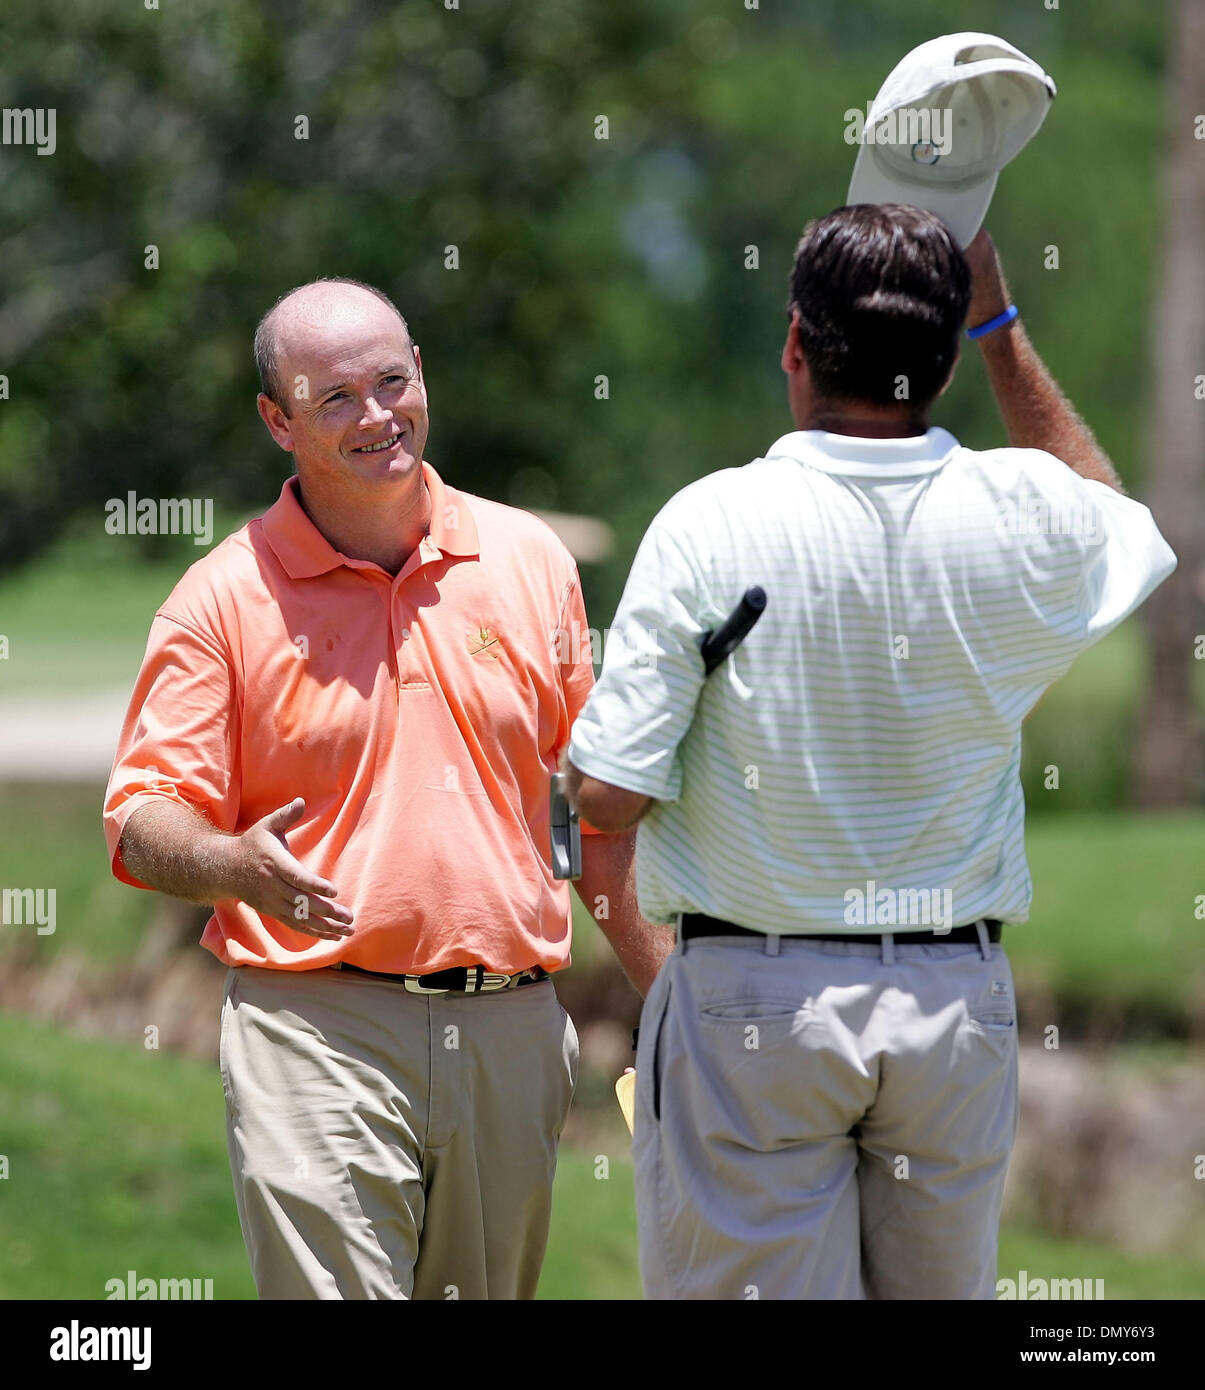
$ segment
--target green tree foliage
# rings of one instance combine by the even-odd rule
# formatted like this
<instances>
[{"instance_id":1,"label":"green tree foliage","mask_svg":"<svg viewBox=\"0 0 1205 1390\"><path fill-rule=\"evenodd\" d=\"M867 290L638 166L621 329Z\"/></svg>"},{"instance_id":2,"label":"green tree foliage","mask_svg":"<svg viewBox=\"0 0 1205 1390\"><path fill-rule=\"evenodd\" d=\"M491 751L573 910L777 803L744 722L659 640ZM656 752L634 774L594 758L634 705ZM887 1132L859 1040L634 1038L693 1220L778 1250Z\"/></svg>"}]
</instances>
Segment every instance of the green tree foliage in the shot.
<instances>
[{"instance_id":1,"label":"green tree foliage","mask_svg":"<svg viewBox=\"0 0 1205 1390\"><path fill-rule=\"evenodd\" d=\"M317 275L347 274L379 284L397 300L423 349L434 419L429 456L453 483L488 496L604 516L617 528L617 553L585 576L595 623L606 625L639 534L666 497L696 475L745 462L790 427L778 365L790 255L805 220L842 204L855 151L843 141L846 108L863 106L904 51L936 33L974 26L1003 34L1054 72L1061 94L1037 142L1003 175L989 222L1037 344L1131 482L1141 467L1148 289L1160 114L1162 20L1158 9L1110 0L1046 10L1043 5L760 0L480 0L353 3L349 0L162 0L159 7L74 0L49 9L9 7L0 70L4 103L57 110L55 155L0 145L0 370L10 378L10 399L0 402L0 566L31 556L73 515L102 527L104 500L126 494L216 497L220 506L258 512L272 501L289 466L256 419L250 342L256 319L280 292ZM971 354L937 418L975 447L1004 442L982 374ZM1044 269L1044 247L1059 246L1060 270ZM158 247L159 269L145 268L146 246Z\"/></svg>"}]
</instances>

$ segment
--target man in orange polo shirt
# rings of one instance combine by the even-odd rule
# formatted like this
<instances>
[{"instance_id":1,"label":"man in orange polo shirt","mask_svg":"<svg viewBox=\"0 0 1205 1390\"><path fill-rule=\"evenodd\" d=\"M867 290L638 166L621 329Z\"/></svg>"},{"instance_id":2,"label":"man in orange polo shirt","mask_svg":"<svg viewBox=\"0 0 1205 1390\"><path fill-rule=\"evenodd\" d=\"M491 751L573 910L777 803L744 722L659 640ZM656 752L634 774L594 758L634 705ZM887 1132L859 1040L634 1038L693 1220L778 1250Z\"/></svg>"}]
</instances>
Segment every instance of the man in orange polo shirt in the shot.
<instances>
[{"instance_id":1,"label":"man in orange polo shirt","mask_svg":"<svg viewBox=\"0 0 1205 1390\"><path fill-rule=\"evenodd\" d=\"M571 554L536 517L450 488L423 458L429 423L420 354L395 306L379 291L350 280L321 280L289 293L263 319L256 336L261 418L297 467L271 508L190 568L155 616L106 795L104 821L114 874L123 881L215 907L201 942L229 967L221 1016L221 1069L237 1209L261 1298L531 1298L545 1250L557 1145L577 1077L577 1037L549 978L570 960L569 892L550 873L548 785L594 677L579 579ZM632 879L633 833L599 835L585 827L579 889L642 995L674 941L638 915Z\"/></svg>"}]
</instances>

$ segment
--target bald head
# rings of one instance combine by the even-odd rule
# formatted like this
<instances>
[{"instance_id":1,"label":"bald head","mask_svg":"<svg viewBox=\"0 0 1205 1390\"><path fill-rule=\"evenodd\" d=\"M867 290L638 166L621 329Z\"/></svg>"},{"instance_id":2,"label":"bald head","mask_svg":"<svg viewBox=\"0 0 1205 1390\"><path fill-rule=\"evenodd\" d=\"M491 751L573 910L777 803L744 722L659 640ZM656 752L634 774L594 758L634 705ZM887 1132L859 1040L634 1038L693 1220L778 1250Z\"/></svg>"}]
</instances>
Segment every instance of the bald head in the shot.
<instances>
[{"instance_id":1,"label":"bald head","mask_svg":"<svg viewBox=\"0 0 1205 1390\"><path fill-rule=\"evenodd\" d=\"M262 318L255 333L254 352L263 393L279 407L286 417L290 417L290 392L285 385L285 367L290 358L303 355L318 337L328 344L334 339L350 339L373 328L392 329L400 322L406 341L410 342L408 326L399 311L384 292L363 282L341 276L312 281L283 294Z\"/></svg>"}]
</instances>

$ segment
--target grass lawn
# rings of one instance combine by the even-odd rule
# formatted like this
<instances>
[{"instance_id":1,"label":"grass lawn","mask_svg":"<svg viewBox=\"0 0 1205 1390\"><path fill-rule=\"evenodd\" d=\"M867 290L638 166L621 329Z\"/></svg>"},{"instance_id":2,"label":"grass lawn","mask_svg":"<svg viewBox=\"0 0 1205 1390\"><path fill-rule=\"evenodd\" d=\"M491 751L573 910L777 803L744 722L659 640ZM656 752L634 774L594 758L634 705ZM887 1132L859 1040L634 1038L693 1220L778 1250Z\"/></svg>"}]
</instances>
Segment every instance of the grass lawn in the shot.
<instances>
[{"instance_id":1,"label":"grass lawn","mask_svg":"<svg viewBox=\"0 0 1205 1390\"><path fill-rule=\"evenodd\" d=\"M0 629L9 639L9 659L0 662L0 691L26 694L47 690L116 686L131 688L144 652L148 630L155 611L169 593L180 573L179 566L138 566L97 577L84 568L66 567L42 580L36 590L11 578L0 583Z\"/></svg>"},{"instance_id":2,"label":"grass lawn","mask_svg":"<svg viewBox=\"0 0 1205 1390\"><path fill-rule=\"evenodd\" d=\"M0 1148L9 1160L8 1177L0 1186L0 1298L104 1298L105 1282L135 1269L141 1277L213 1278L215 1298L253 1297L254 1291L242 1245L225 1148L222 1090L216 1067L127 1045L71 1037L49 1026L6 1014L0 1016L0 1048L6 1060L0 1079Z\"/></svg>"},{"instance_id":3,"label":"grass lawn","mask_svg":"<svg viewBox=\"0 0 1205 1390\"><path fill-rule=\"evenodd\" d=\"M51 783L28 785L0 783L0 887L55 889L56 931L38 936L33 926L16 925L0 926L0 959L21 934L33 938L38 955L49 959L63 950L78 951L97 963L118 963L131 957L160 896L119 883L110 872L101 819L104 786L85 788Z\"/></svg>"},{"instance_id":4,"label":"grass lawn","mask_svg":"<svg viewBox=\"0 0 1205 1390\"><path fill-rule=\"evenodd\" d=\"M132 686L143 654L151 618L187 567L213 548L194 545L190 538L162 538L169 551L157 559L146 559L147 544L160 543L160 538L105 535L102 517L87 524L82 517L42 555L27 566L0 579L0 631L9 641L9 659L0 662L0 693ZM215 517L214 545L242 523L234 516Z\"/></svg>"},{"instance_id":5,"label":"grass lawn","mask_svg":"<svg viewBox=\"0 0 1205 1390\"><path fill-rule=\"evenodd\" d=\"M222 1092L215 1068L127 1045L75 1038L40 1023L0 1013L0 1048L7 1062L0 1076L0 1152L7 1161L7 1176L0 1183L0 1298L103 1298L105 1282L134 1270L140 1278L213 1278L215 1299L255 1297L236 1217L225 1148ZM554 1299L627 1299L639 1297L631 1169L622 1130L615 1128L589 1144L561 1149L551 1237L539 1297ZM1205 1298L1205 1265L1147 1257L1139 1260L1095 1244L1050 1240L1037 1232L1006 1228L1001 1237L1000 1276L1104 1278L1106 1298Z\"/></svg>"},{"instance_id":6,"label":"grass lawn","mask_svg":"<svg viewBox=\"0 0 1205 1390\"><path fill-rule=\"evenodd\" d=\"M1027 827L1027 847L1035 889L1030 922L1008 931L1006 947L1021 987L1030 980L1062 1000L1089 1008L1144 1008L1198 1016L1205 997L1205 956L1200 949L1205 923L1194 916L1194 898L1205 893L1205 815L1191 813L1164 815L1070 813L1032 818Z\"/></svg>"}]
</instances>

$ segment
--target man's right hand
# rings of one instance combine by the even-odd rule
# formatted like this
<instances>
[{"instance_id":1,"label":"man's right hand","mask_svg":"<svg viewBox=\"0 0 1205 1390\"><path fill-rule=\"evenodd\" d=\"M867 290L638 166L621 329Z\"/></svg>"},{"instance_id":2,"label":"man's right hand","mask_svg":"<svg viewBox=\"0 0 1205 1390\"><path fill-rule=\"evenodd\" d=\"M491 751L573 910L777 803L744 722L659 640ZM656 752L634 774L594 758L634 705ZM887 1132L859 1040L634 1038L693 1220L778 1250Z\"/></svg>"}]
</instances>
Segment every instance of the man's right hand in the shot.
<instances>
[{"instance_id":1,"label":"man's right hand","mask_svg":"<svg viewBox=\"0 0 1205 1390\"><path fill-rule=\"evenodd\" d=\"M237 834L219 831L202 815L179 797L157 796L136 807L127 820L118 847L127 874L142 885L191 902L210 905L227 900L242 900L259 912L299 932L328 940L341 940L351 935L352 911L332 901L338 894L335 886L308 870L289 851L285 834L304 816L305 801L298 797Z\"/></svg>"},{"instance_id":2,"label":"man's right hand","mask_svg":"<svg viewBox=\"0 0 1205 1390\"><path fill-rule=\"evenodd\" d=\"M240 835L234 837L229 869L230 896L245 902L255 910L299 932L328 940L340 940L352 934L353 915L347 907L332 901L337 895L337 887L306 869L289 851L285 833L302 818L305 808L304 799L298 798L260 819Z\"/></svg>"}]
</instances>

